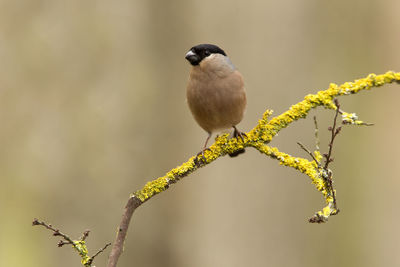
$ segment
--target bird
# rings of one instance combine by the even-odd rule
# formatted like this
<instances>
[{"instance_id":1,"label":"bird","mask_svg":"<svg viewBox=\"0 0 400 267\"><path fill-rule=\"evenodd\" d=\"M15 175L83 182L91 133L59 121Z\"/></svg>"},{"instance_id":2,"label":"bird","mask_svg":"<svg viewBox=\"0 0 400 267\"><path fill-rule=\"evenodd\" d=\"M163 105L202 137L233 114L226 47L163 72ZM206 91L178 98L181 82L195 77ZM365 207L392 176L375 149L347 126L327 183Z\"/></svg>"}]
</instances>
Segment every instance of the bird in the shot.
<instances>
[{"instance_id":1,"label":"bird","mask_svg":"<svg viewBox=\"0 0 400 267\"><path fill-rule=\"evenodd\" d=\"M204 152L207 148L207 144L213 133L233 128L233 137L239 137L243 140L244 133L240 132L236 126L242 121L245 111L247 103L246 94L243 77L230 60L225 51L216 45L210 44L200 44L192 47L186 54L185 59L191 64L191 68L186 90L186 97L189 108L195 120L208 134L208 135L201 153L204 159ZM234 157L245 152L244 148L228 155Z\"/></svg>"}]
</instances>

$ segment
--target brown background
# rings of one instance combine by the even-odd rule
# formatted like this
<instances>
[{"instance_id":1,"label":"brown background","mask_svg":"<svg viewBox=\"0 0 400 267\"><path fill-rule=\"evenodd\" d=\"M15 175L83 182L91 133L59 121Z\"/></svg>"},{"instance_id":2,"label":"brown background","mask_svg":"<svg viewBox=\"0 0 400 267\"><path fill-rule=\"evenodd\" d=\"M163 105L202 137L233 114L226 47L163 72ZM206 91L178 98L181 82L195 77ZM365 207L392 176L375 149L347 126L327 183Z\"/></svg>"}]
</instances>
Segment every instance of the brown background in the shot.
<instances>
[{"instance_id":1,"label":"brown background","mask_svg":"<svg viewBox=\"0 0 400 267\"><path fill-rule=\"evenodd\" d=\"M330 82L341 83L363 77L372 72L400 71L400 2L396 0L344 1L231 1L191 1L185 0L157 1L49 0L27 1L0 0L0 266L80 266L78 256L68 248L57 249L57 240L43 229L30 227L31 219L37 217L52 223L76 238L87 228L93 230L87 242L92 253L114 238L123 207L130 193L186 160L201 149L206 134L193 120L185 102L185 89L189 67L183 56L192 45L205 42L221 45L244 75L248 93L248 109L239 129L250 130L267 107L279 114L311 92L327 88ZM398 214L399 193L399 110L400 86L392 85L340 99L343 109L357 113L363 120L376 123L374 127L346 127L336 141L334 169L340 212L325 225L308 224L306 219L325 204L306 176L248 149L246 154L235 159L223 158L193 174L144 205L135 213L120 266L283 266L400 266ZM313 144L313 122L310 118L295 123L281 133L271 144L292 155L307 156L295 144L299 140L311 148ZM326 149L328 134L326 130L333 117L333 112L317 109L321 132L322 146ZM97 266L105 266L107 253L97 259Z\"/></svg>"}]
</instances>

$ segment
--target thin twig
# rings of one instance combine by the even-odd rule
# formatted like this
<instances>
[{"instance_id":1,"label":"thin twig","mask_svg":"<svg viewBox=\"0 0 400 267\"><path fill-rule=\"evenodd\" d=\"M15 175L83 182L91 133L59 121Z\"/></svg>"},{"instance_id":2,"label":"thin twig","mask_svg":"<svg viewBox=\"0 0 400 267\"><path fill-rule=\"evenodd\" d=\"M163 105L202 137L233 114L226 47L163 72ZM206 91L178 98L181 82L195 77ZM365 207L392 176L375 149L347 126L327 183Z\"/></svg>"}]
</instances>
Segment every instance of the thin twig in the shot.
<instances>
[{"instance_id":1,"label":"thin twig","mask_svg":"<svg viewBox=\"0 0 400 267\"><path fill-rule=\"evenodd\" d=\"M298 142L297 143L303 150L309 154L316 163L319 167L320 165L320 164L315 157L312 152L305 147L302 143Z\"/></svg>"},{"instance_id":2,"label":"thin twig","mask_svg":"<svg viewBox=\"0 0 400 267\"><path fill-rule=\"evenodd\" d=\"M338 211L336 212L339 212L339 209L337 209L336 200L336 195L335 191L333 187L332 173L329 169L328 171L328 175L327 180L329 184L329 186L332 192L332 196L333 200L334 209Z\"/></svg>"},{"instance_id":3,"label":"thin twig","mask_svg":"<svg viewBox=\"0 0 400 267\"><path fill-rule=\"evenodd\" d=\"M60 236L67 242L65 242L61 240L58 244L59 247L63 246L65 244L70 244L74 246L75 248L75 245L72 239L67 235L61 232L57 229L53 228L51 224L46 224L46 223L35 218L32 223L32 226L40 225L52 231L53 231L53 236Z\"/></svg>"},{"instance_id":4,"label":"thin twig","mask_svg":"<svg viewBox=\"0 0 400 267\"><path fill-rule=\"evenodd\" d=\"M317 121L317 119L315 115L313 118L314 119L315 131L315 141L316 151L320 151L320 147L319 132Z\"/></svg>"},{"instance_id":5,"label":"thin twig","mask_svg":"<svg viewBox=\"0 0 400 267\"><path fill-rule=\"evenodd\" d=\"M327 174L326 179L329 188L332 193L333 203L335 211L337 209L336 200L336 196L335 191L333 187L332 175L332 171L328 168L330 163L333 161L332 154L333 146L335 138L340 132L341 131L341 127L337 127L337 118L339 113L340 107L339 101L335 98L334 102L337 108L336 109L334 120L333 122L333 126L329 127L328 129L331 133L331 139L328 146L329 146L329 150L327 154L324 154L325 160L324 172Z\"/></svg>"},{"instance_id":6,"label":"thin twig","mask_svg":"<svg viewBox=\"0 0 400 267\"><path fill-rule=\"evenodd\" d=\"M95 258L96 257L103 252L104 252L107 247L111 245L111 243L107 243L105 246L98 251L91 257L90 256L89 264L93 263L93 262Z\"/></svg>"},{"instance_id":7,"label":"thin twig","mask_svg":"<svg viewBox=\"0 0 400 267\"><path fill-rule=\"evenodd\" d=\"M81 240L83 241L89 236L90 230L85 230L87 231L84 231L80 239Z\"/></svg>"},{"instance_id":8,"label":"thin twig","mask_svg":"<svg viewBox=\"0 0 400 267\"><path fill-rule=\"evenodd\" d=\"M329 163L333 161L332 157L331 159L332 153L333 145L335 137L338 135L341 129L341 127L336 128L337 123L337 119L339 112L340 104L339 106L339 102L336 98L334 101L337 108L336 109L335 115L333 123L333 126L328 128L329 131L331 131L331 139L329 145L329 150L327 154L324 154L325 160L326 158L324 169L327 170L329 166Z\"/></svg>"},{"instance_id":9,"label":"thin twig","mask_svg":"<svg viewBox=\"0 0 400 267\"><path fill-rule=\"evenodd\" d=\"M110 243L106 244L106 245L94 254L94 256L90 257L87 254L87 249L85 245L83 250L81 244L86 244L83 242L89 235L90 231L88 230L84 231L82 235L78 241L74 241L67 235L61 232L50 224L48 224L35 218L32 223L33 226L40 225L52 231L53 232L53 236L60 236L65 240L60 240L57 245L61 247L66 244L71 244L76 251L78 251L83 260L88 260L82 263L85 266L91 266L95 258L96 257L101 253L109 246L112 244Z\"/></svg>"},{"instance_id":10,"label":"thin twig","mask_svg":"<svg viewBox=\"0 0 400 267\"><path fill-rule=\"evenodd\" d=\"M315 131L315 141L316 151L320 151L320 146L319 148L320 143L318 133L318 126L316 116L314 116L313 119L314 119ZM315 158L314 154L301 143L299 142L297 142L298 145L306 152L307 152L318 166L318 168L322 168L320 162Z\"/></svg>"}]
</instances>

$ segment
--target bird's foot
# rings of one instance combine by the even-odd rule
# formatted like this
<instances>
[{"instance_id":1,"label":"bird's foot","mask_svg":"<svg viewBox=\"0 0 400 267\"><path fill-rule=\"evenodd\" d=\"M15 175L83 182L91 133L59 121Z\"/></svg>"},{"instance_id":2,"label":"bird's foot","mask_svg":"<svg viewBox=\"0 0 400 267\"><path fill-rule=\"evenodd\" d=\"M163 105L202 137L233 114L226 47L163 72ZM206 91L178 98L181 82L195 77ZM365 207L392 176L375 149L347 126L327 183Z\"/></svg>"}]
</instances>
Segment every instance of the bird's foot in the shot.
<instances>
[{"instance_id":1,"label":"bird's foot","mask_svg":"<svg viewBox=\"0 0 400 267\"><path fill-rule=\"evenodd\" d=\"M244 142L244 137L248 137L247 136L244 132L240 132L234 125L233 129L234 128L233 136L234 138L241 137L239 138L243 141L241 142Z\"/></svg>"},{"instance_id":2,"label":"bird's foot","mask_svg":"<svg viewBox=\"0 0 400 267\"><path fill-rule=\"evenodd\" d=\"M234 128L233 137L236 138L240 137L240 139L241 139L243 143L244 141L244 137L248 137L247 136L244 132L240 132L234 125L233 127ZM230 157L235 157L245 152L245 151L244 147L243 149L238 150L235 152L229 154Z\"/></svg>"}]
</instances>

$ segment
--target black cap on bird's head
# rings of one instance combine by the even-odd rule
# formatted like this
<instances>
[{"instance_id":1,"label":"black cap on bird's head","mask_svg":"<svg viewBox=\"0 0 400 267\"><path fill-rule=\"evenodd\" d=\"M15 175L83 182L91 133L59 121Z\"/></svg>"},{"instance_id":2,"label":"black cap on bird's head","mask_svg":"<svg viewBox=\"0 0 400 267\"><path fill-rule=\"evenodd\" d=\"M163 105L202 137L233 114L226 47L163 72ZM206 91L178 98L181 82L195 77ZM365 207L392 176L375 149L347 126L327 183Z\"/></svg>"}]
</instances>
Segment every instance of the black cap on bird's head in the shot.
<instances>
[{"instance_id":1,"label":"black cap on bird's head","mask_svg":"<svg viewBox=\"0 0 400 267\"><path fill-rule=\"evenodd\" d=\"M215 45L209 44L201 44L195 46L191 48L187 54L186 53L185 58L189 61L191 65L195 66L199 64L203 59L211 55L212 54L220 54L226 56L226 54L222 49Z\"/></svg>"}]
</instances>

